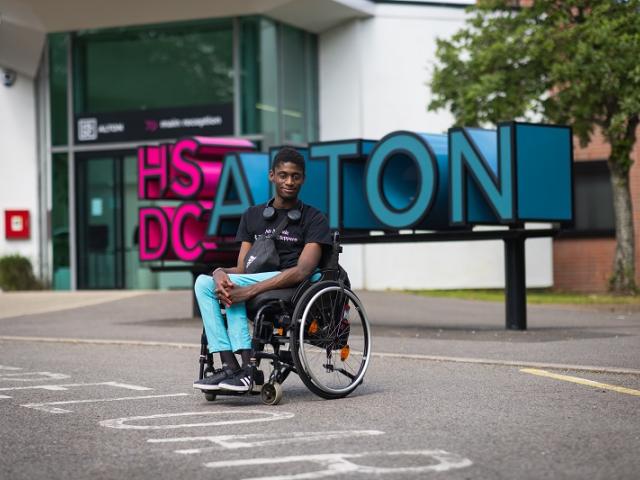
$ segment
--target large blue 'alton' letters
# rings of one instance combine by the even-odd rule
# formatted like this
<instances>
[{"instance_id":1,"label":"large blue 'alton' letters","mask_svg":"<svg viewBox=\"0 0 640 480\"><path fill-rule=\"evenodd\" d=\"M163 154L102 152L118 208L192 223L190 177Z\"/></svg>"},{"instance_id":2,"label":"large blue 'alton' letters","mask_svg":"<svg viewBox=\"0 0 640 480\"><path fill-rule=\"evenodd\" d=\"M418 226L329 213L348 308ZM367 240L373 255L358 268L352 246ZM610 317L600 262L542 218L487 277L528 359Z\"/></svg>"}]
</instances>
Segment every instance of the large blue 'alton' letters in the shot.
<instances>
[{"instance_id":1,"label":"large blue 'alton' letters","mask_svg":"<svg viewBox=\"0 0 640 480\"><path fill-rule=\"evenodd\" d=\"M378 142L360 139L313 143L307 148L299 148L306 161L306 180L301 193L301 201L315 206L328 216L331 228L353 231L415 229L442 230L454 228L468 228L476 224L516 225L526 221L570 222L573 218L572 187L572 153L571 130L567 127L509 122L498 126L497 131L474 128L452 128L447 135L422 134L402 131L391 133ZM266 202L272 193L267 177L269 165L279 148L274 148L268 153L242 153L226 155L207 234L216 236L233 233L234 224L225 226L227 220L236 220L249 205Z\"/></svg>"}]
</instances>

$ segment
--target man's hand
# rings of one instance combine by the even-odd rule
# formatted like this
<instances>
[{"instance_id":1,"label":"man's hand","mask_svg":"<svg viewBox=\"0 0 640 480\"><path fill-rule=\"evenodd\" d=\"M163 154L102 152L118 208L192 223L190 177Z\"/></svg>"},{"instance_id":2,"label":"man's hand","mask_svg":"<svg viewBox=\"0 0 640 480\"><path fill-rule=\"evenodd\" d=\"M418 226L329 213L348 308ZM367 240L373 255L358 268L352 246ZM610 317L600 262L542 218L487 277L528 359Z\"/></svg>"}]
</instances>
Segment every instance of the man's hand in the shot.
<instances>
[{"instance_id":1,"label":"man's hand","mask_svg":"<svg viewBox=\"0 0 640 480\"><path fill-rule=\"evenodd\" d=\"M227 307L231 305L232 301L231 300L230 293L235 285L231 281L228 275L224 270L220 269L216 269L212 275L215 286L215 292L219 300L223 302Z\"/></svg>"},{"instance_id":2,"label":"man's hand","mask_svg":"<svg viewBox=\"0 0 640 480\"><path fill-rule=\"evenodd\" d=\"M229 296L230 304L241 302L244 302L255 296L254 290L253 286L239 287L235 286L233 289L229 290Z\"/></svg>"}]
</instances>

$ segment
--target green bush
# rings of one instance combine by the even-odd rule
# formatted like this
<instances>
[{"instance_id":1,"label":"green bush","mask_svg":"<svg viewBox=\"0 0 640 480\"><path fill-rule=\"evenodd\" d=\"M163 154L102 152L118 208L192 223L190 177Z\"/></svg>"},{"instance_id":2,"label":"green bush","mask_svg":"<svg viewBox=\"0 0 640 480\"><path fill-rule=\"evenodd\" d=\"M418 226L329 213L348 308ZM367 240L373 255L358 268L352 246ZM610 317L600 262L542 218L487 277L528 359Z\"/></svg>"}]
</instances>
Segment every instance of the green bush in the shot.
<instances>
[{"instance_id":1,"label":"green bush","mask_svg":"<svg viewBox=\"0 0 640 480\"><path fill-rule=\"evenodd\" d=\"M34 290L42 288L40 282L35 278L30 260L18 254L0 257L0 289L5 291L24 290Z\"/></svg>"}]
</instances>

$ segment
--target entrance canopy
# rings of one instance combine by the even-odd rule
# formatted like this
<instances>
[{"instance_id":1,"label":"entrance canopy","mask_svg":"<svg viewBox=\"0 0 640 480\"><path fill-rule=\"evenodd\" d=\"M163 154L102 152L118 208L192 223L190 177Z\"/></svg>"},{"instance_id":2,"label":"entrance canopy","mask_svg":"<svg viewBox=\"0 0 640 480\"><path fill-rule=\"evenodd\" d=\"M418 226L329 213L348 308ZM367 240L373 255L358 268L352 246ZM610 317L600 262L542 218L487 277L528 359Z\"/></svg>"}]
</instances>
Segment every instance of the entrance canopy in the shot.
<instances>
[{"instance_id":1,"label":"entrance canopy","mask_svg":"<svg viewBox=\"0 0 640 480\"><path fill-rule=\"evenodd\" d=\"M200 0L182 0L178 2L158 2L154 0L66 0L62 2L47 0L0 0L0 67L9 68L32 77L36 74L45 39L47 33L189 20L203 18L263 15L314 33L318 33L351 19L368 17L373 14L374 4L366 0L222 0L204 2Z\"/></svg>"}]
</instances>

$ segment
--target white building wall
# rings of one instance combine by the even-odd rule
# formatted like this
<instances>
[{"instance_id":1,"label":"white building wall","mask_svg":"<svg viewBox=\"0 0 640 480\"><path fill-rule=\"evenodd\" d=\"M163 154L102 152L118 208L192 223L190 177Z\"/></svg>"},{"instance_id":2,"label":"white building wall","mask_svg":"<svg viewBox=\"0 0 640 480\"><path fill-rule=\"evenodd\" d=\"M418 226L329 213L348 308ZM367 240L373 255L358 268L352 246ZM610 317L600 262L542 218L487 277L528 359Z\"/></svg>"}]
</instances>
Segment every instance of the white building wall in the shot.
<instances>
[{"instance_id":1,"label":"white building wall","mask_svg":"<svg viewBox=\"0 0 640 480\"><path fill-rule=\"evenodd\" d=\"M426 108L430 100L429 82L435 59L436 39L449 37L464 25L464 10L458 8L400 5L378 5L372 18L351 21L322 33L319 38L319 69L320 141L355 138L378 139L395 130L435 133L445 133L454 121L448 112L428 112ZM502 241L389 244L346 246L341 258L355 288L380 289L498 288L504 286L504 254ZM547 287L552 285L552 242L549 238L526 241L526 285L533 287Z\"/></svg>"},{"instance_id":2,"label":"white building wall","mask_svg":"<svg viewBox=\"0 0 640 480\"><path fill-rule=\"evenodd\" d=\"M19 73L15 84L9 88L0 83L0 256L17 253L30 258L36 275L39 271L38 258L38 242L39 234L37 144L35 95L34 80ZM7 209L29 210L30 214L30 240L6 240L5 213Z\"/></svg>"}]
</instances>

